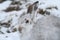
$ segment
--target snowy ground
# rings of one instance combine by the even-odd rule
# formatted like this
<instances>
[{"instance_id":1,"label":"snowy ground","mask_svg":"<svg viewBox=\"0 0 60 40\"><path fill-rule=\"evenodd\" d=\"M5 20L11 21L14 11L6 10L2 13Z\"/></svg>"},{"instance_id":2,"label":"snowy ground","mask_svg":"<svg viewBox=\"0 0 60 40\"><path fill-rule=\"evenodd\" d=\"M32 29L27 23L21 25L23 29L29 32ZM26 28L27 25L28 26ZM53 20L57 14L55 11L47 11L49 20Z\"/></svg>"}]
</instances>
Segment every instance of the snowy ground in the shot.
<instances>
[{"instance_id":1,"label":"snowy ground","mask_svg":"<svg viewBox=\"0 0 60 40\"><path fill-rule=\"evenodd\" d=\"M50 15L56 15L54 16L60 17L60 0L30 0L29 2L29 0L26 2L24 3L22 0L22 5L20 5L21 9L22 10L16 11L6 12L2 10L4 10L9 7L12 1L9 0L5 1L2 3L0 3L0 35L0 40L28 40L27 37L29 38L30 34L29 34L31 29L32 29L33 26L36 21L41 18L46 17L40 14L36 13L37 11L35 12L36 14L36 17L35 15L32 22L30 15L31 14L27 14L27 6L25 5L28 5L30 3L31 4L35 2L35 1L39 1L38 8L37 10L40 9L46 10L50 12ZM57 9L55 8L49 9L45 9L49 7L57 7ZM1 24L2 23L7 23L11 25L9 26L10 25L6 26L8 24L5 25ZM16 27L17 31L13 32L14 27L15 29ZM26 23L26 19L29 20L29 23ZM7 22L10 21L10 23ZM20 26L21 29L19 29ZM9 31L9 32L6 31L10 30Z\"/></svg>"}]
</instances>

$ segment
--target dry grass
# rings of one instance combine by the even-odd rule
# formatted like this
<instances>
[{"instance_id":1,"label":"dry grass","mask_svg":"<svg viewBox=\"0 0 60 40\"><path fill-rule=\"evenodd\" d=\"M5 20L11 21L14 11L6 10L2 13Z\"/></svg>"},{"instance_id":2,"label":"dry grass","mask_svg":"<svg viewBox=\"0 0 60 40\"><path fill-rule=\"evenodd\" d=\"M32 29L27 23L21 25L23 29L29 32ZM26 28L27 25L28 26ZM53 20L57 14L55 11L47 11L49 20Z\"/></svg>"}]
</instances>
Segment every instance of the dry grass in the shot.
<instances>
[{"instance_id":1,"label":"dry grass","mask_svg":"<svg viewBox=\"0 0 60 40\"><path fill-rule=\"evenodd\" d=\"M0 3L2 3L7 0L0 0Z\"/></svg>"},{"instance_id":2,"label":"dry grass","mask_svg":"<svg viewBox=\"0 0 60 40\"><path fill-rule=\"evenodd\" d=\"M43 15L45 14L50 15L50 12L46 11L45 9L45 11L42 9L40 9L36 12Z\"/></svg>"},{"instance_id":3,"label":"dry grass","mask_svg":"<svg viewBox=\"0 0 60 40\"><path fill-rule=\"evenodd\" d=\"M54 8L54 9L58 10L59 9L55 6L56 7L48 7L45 9L50 9L50 10Z\"/></svg>"},{"instance_id":4,"label":"dry grass","mask_svg":"<svg viewBox=\"0 0 60 40\"><path fill-rule=\"evenodd\" d=\"M9 7L5 10L3 11L7 12L16 11L22 10L18 7Z\"/></svg>"},{"instance_id":5,"label":"dry grass","mask_svg":"<svg viewBox=\"0 0 60 40\"><path fill-rule=\"evenodd\" d=\"M14 32L18 31L17 30L17 28L15 28L11 31Z\"/></svg>"},{"instance_id":6,"label":"dry grass","mask_svg":"<svg viewBox=\"0 0 60 40\"><path fill-rule=\"evenodd\" d=\"M2 22L4 23L0 22L0 26L5 26L3 27L9 28L11 24L11 20L7 21L9 22Z\"/></svg>"},{"instance_id":7,"label":"dry grass","mask_svg":"<svg viewBox=\"0 0 60 40\"><path fill-rule=\"evenodd\" d=\"M11 5L15 5L19 4L21 5L23 4L19 1L14 2L12 1Z\"/></svg>"},{"instance_id":8,"label":"dry grass","mask_svg":"<svg viewBox=\"0 0 60 40\"><path fill-rule=\"evenodd\" d=\"M0 23L0 26L5 26L3 27L9 28L10 27L10 23Z\"/></svg>"}]
</instances>

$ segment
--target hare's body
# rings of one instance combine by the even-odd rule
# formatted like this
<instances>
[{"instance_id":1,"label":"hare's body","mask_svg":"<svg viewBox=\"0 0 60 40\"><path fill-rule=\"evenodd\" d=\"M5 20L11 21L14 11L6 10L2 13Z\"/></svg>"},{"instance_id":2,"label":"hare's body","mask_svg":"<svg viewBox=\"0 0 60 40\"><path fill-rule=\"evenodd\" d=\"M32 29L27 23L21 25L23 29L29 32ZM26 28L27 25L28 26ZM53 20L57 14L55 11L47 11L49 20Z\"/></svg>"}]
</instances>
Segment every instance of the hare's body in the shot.
<instances>
[{"instance_id":1,"label":"hare's body","mask_svg":"<svg viewBox=\"0 0 60 40\"><path fill-rule=\"evenodd\" d=\"M41 19L39 19L35 25L33 27L31 31L31 36L29 40L60 40L60 18L53 16L49 16L45 17Z\"/></svg>"}]
</instances>

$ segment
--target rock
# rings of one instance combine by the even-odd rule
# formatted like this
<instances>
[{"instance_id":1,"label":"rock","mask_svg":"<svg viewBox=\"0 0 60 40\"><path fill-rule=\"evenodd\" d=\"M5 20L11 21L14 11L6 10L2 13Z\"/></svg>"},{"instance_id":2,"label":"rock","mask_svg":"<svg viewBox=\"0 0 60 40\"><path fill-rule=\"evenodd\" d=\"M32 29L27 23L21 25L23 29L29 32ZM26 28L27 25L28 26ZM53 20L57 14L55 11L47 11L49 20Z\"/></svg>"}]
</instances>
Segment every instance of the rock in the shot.
<instances>
[{"instance_id":1,"label":"rock","mask_svg":"<svg viewBox=\"0 0 60 40\"><path fill-rule=\"evenodd\" d=\"M5 32L10 33L12 33L8 30Z\"/></svg>"}]
</instances>

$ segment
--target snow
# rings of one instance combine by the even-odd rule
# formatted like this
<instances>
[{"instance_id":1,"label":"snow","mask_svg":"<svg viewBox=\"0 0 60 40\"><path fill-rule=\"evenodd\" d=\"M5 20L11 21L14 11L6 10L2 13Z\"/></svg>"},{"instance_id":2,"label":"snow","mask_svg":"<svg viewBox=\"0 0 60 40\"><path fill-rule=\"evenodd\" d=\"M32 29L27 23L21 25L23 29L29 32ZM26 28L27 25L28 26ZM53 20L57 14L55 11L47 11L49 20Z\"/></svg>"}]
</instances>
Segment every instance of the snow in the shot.
<instances>
[{"instance_id":1,"label":"snow","mask_svg":"<svg viewBox=\"0 0 60 40\"><path fill-rule=\"evenodd\" d=\"M8 34L10 33L5 34L1 35L3 34L0 35L0 40L20 40L20 38L18 34L18 32L14 32L16 33L12 33Z\"/></svg>"},{"instance_id":2,"label":"snow","mask_svg":"<svg viewBox=\"0 0 60 40\"><path fill-rule=\"evenodd\" d=\"M0 10L6 9L9 5L10 5L11 1L7 1L5 2L0 4Z\"/></svg>"},{"instance_id":3,"label":"snow","mask_svg":"<svg viewBox=\"0 0 60 40\"><path fill-rule=\"evenodd\" d=\"M43 9L49 11L51 15L57 16L56 17L60 17L60 0L30 0L31 1L27 0L28 2L25 2L23 3L23 1L22 1L22 5L20 5L20 6L22 9L18 11L5 12L3 10L7 9L10 5L12 1L8 0L2 3L0 3L0 22L4 23L4 22L8 22L9 20L11 20L11 23L10 23L11 24L9 28L6 28L4 26L0 26L1 28L0 31L4 32L4 34L0 34L0 40L28 40L30 36L30 32L32 28L33 28L34 22L37 22L37 20L46 17L42 15L37 13L36 14L34 17L33 21L31 19L32 16L30 16L30 14L27 14L27 6L26 5L28 5L28 4L33 4L35 1L39 1L39 4L38 4L38 9L40 8L40 9ZM18 31L18 29L21 26L24 28L22 29L22 33L20 33L17 31L16 32L12 32L12 31L14 28L17 28ZM51 10L46 9L47 7L53 7L53 6L57 6L58 7L58 10L55 9L51 9ZM29 20L29 23L25 23L26 21L25 19ZM6 31L9 30L11 33L8 33ZM33 22L33 21L35 21ZM24 0L25 1L25 0Z\"/></svg>"}]
</instances>

